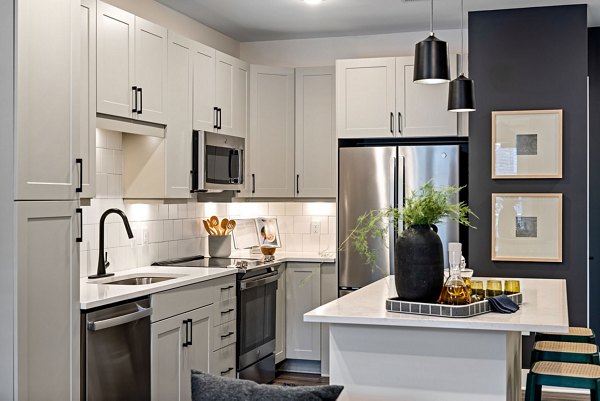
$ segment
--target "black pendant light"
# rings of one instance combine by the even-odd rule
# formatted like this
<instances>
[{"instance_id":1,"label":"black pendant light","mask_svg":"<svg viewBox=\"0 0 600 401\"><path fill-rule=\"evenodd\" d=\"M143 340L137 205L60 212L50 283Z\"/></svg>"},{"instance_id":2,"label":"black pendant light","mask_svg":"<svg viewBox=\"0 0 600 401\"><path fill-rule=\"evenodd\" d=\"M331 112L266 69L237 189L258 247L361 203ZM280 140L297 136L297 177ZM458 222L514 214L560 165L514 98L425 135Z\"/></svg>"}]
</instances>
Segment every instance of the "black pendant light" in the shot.
<instances>
[{"instance_id":1,"label":"black pendant light","mask_svg":"<svg viewBox=\"0 0 600 401\"><path fill-rule=\"evenodd\" d=\"M433 0L431 0L430 31L430 36L415 45L414 73L413 80L415 83L428 84L435 84L450 82L450 73L448 51L447 43L435 37L433 29Z\"/></svg>"},{"instance_id":2,"label":"black pendant light","mask_svg":"<svg viewBox=\"0 0 600 401\"><path fill-rule=\"evenodd\" d=\"M475 94L474 81L466 77L462 71L464 63L464 40L463 17L463 0L461 0L461 59L460 65L461 71L460 75L449 84L448 111L457 112L468 112L475 111Z\"/></svg>"}]
</instances>

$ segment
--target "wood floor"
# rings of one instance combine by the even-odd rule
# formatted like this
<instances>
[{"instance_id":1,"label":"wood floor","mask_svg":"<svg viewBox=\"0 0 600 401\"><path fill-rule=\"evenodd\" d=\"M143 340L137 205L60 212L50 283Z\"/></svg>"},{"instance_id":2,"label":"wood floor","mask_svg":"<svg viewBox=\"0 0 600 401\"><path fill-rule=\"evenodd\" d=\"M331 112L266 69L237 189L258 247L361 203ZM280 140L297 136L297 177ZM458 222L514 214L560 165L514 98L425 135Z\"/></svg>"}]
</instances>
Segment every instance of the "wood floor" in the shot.
<instances>
[{"instance_id":1,"label":"wood floor","mask_svg":"<svg viewBox=\"0 0 600 401\"><path fill-rule=\"evenodd\" d=\"M276 379L271 383L278 385L309 386L328 384L329 382L328 378L313 374L296 373L278 372ZM589 401L589 395L577 395L561 393L553 393L545 392L542 396L542 401Z\"/></svg>"}]
</instances>

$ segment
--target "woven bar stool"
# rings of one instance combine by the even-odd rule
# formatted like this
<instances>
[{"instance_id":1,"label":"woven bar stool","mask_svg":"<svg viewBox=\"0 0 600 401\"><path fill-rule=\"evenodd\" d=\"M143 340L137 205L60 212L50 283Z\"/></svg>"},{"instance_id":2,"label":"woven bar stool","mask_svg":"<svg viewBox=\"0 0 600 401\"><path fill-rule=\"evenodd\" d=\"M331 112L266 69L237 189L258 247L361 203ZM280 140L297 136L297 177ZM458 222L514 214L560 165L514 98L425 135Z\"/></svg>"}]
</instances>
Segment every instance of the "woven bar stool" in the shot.
<instances>
[{"instance_id":1,"label":"woven bar stool","mask_svg":"<svg viewBox=\"0 0 600 401\"><path fill-rule=\"evenodd\" d=\"M595 344L595 337L594 333L591 329L582 327L570 327L568 334L564 333L536 333L535 341L558 341L569 342L590 343Z\"/></svg>"},{"instance_id":2,"label":"woven bar stool","mask_svg":"<svg viewBox=\"0 0 600 401\"><path fill-rule=\"evenodd\" d=\"M600 401L600 366L596 365L586 364L544 361L540 361L534 364L527 377L525 397L525 401L541 401L542 385L561 387L589 389L592 401Z\"/></svg>"},{"instance_id":3,"label":"woven bar stool","mask_svg":"<svg viewBox=\"0 0 600 401\"><path fill-rule=\"evenodd\" d=\"M539 341L535 343L532 353L531 362L533 364L538 361L552 361L561 362L584 363L600 365L600 358L598 352L598 348L595 344L552 341Z\"/></svg>"}]
</instances>

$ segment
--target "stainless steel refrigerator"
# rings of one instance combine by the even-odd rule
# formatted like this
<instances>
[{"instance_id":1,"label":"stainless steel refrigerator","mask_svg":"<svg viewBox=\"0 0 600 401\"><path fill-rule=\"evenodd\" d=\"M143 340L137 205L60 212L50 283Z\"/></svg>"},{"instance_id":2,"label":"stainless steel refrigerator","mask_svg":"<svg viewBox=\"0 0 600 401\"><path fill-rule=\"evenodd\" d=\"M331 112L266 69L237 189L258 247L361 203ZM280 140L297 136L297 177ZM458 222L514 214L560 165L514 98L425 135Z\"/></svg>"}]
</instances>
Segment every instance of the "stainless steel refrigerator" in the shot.
<instances>
[{"instance_id":1,"label":"stainless steel refrigerator","mask_svg":"<svg viewBox=\"0 0 600 401\"><path fill-rule=\"evenodd\" d=\"M395 206L402 205L405 197L431 179L435 186L460 186L460 145L440 145L381 146L339 147L338 207L338 248L356 226L357 218L363 213L391 205ZM338 250L338 287L340 296L369 284L393 273L394 249L393 245L398 233L391 229L384 240L370 240L370 248L376 250L377 260L375 267L366 264L364 257L357 253L351 245ZM459 241L459 224L452 221L444 221L437 226L444 247L445 263L447 267L447 243Z\"/></svg>"}]
</instances>

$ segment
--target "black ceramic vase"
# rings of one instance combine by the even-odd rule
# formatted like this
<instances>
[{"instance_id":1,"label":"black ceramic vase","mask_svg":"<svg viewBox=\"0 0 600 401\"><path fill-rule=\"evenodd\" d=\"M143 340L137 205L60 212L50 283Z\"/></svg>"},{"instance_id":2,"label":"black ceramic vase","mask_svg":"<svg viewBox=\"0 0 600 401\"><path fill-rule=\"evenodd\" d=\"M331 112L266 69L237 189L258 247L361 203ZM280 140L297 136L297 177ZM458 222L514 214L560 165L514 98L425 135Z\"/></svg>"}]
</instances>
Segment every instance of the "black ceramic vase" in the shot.
<instances>
[{"instance_id":1,"label":"black ceramic vase","mask_svg":"<svg viewBox=\"0 0 600 401\"><path fill-rule=\"evenodd\" d=\"M395 262L394 267L396 288L400 299L407 301L435 303L439 296L443 285L444 271L444 262L442 242L437 234L437 227L426 225L414 225L406 229L398 238L395 245Z\"/></svg>"}]
</instances>

